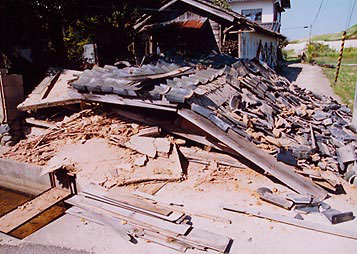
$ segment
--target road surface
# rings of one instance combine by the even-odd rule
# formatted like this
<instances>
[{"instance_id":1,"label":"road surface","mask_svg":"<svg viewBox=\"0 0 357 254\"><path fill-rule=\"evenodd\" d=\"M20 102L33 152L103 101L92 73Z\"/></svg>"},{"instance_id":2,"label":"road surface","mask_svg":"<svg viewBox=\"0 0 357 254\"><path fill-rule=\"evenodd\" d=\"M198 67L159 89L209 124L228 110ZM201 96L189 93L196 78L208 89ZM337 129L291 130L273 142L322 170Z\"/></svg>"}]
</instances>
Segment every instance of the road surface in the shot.
<instances>
[{"instance_id":1,"label":"road surface","mask_svg":"<svg viewBox=\"0 0 357 254\"><path fill-rule=\"evenodd\" d=\"M283 75L287 77L291 82L295 82L298 86L304 88L313 92L319 94L331 97L341 103L341 100L334 92L331 86L330 82L325 76L322 71L320 67L316 65L296 63L293 63L283 68Z\"/></svg>"}]
</instances>

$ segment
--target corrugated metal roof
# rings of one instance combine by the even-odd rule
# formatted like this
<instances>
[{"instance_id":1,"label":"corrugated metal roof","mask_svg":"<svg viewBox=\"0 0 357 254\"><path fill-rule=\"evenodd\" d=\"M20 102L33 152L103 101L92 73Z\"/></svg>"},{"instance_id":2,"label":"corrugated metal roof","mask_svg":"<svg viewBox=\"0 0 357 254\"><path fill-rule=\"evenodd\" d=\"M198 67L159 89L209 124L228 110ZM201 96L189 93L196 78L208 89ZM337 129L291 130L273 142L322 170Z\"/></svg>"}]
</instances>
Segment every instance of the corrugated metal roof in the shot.
<instances>
[{"instance_id":1,"label":"corrugated metal roof","mask_svg":"<svg viewBox=\"0 0 357 254\"><path fill-rule=\"evenodd\" d=\"M204 25L207 20L208 19L201 19L197 20L177 20L166 22L158 23L144 26L143 30L158 30L166 28L170 28L187 29L201 29Z\"/></svg>"}]
</instances>

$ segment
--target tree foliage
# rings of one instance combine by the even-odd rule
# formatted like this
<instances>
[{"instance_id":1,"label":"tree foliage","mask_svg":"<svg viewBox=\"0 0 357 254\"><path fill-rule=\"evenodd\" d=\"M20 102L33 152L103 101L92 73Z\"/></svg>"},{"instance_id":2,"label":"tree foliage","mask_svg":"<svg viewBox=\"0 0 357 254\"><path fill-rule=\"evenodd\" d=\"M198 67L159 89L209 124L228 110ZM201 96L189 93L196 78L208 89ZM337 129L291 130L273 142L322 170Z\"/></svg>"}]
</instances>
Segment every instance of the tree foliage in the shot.
<instances>
[{"instance_id":1,"label":"tree foliage","mask_svg":"<svg viewBox=\"0 0 357 254\"><path fill-rule=\"evenodd\" d=\"M78 66L80 63L80 57L82 50L82 46L87 43L97 43L99 48L103 49L103 56L101 60L104 62L110 62L115 60L113 56L118 55L127 56L129 53L127 49L127 45L133 35L132 26L137 17L139 16L138 9L143 0L128 0L124 1L104 0L105 1L94 0L1 0L0 5L0 33L3 35L0 41L0 52L3 52L11 57L14 47L19 48L30 48L32 51L32 56L35 63L56 66Z\"/></svg>"},{"instance_id":2,"label":"tree foliage","mask_svg":"<svg viewBox=\"0 0 357 254\"><path fill-rule=\"evenodd\" d=\"M227 1L228 0L213 0L212 2L218 6L226 9L230 9L230 7Z\"/></svg>"}]
</instances>

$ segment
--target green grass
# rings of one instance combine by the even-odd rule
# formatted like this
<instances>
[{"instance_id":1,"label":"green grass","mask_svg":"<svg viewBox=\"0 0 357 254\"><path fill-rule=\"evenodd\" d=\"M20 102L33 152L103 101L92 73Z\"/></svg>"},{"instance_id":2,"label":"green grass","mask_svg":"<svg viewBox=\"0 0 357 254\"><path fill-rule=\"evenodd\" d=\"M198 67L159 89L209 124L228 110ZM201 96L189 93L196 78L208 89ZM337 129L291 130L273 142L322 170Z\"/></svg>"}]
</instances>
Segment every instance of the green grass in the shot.
<instances>
[{"instance_id":1,"label":"green grass","mask_svg":"<svg viewBox=\"0 0 357 254\"><path fill-rule=\"evenodd\" d=\"M352 110L353 108L353 103L357 78L357 66L341 66L341 67L338 80L335 86L334 85L335 76L336 72L336 69L324 68L322 68L324 73L326 76L330 81L335 93L341 98L343 103L347 104Z\"/></svg>"},{"instance_id":2,"label":"green grass","mask_svg":"<svg viewBox=\"0 0 357 254\"><path fill-rule=\"evenodd\" d=\"M283 49L282 51L283 57L285 61L290 61L298 59L298 57L294 50L292 48L291 50L287 50Z\"/></svg>"},{"instance_id":3,"label":"green grass","mask_svg":"<svg viewBox=\"0 0 357 254\"><path fill-rule=\"evenodd\" d=\"M342 102L348 105L352 110L353 106L353 103L357 78L357 66L341 66L338 81L334 87L334 82L336 73L336 69L326 68L322 68L324 73L329 80L333 88L335 93L341 98ZM339 52L329 52L327 53L320 53L318 57L314 57L315 61L320 64L337 64L338 60ZM344 52L342 64L357 64L357 49L347 48Z\"/></svg>"},{"instance_id":4,"label":"green grass","mask_svg":"<svg viewBox=\"0 0 357 254\"><path fill-rule=\"evenodd\" d=\"M337 32L339 33L332 33L328 34L316 35L311 38L313 42L314 41L332 41L341 40L342 38L343 33L341 32ZM347 39L357 39L357 24L355 25L354 25L348 29L347 30ZM303 39L290 41L291 44L303 42L308 41L308 37Z\"/></svg>"}]
</instances>

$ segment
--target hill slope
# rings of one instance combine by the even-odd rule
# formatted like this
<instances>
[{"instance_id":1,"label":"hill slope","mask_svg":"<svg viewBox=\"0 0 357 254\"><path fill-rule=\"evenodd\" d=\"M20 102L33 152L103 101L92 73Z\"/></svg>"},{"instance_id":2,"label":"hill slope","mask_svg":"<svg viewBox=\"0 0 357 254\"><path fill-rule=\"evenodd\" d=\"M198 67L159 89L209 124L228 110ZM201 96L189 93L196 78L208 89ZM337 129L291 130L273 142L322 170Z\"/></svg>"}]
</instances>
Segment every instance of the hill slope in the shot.
<instances>
[{"instance_id":1,"label":"hill slope","mask_svg":"<svg viewBox=\"0 0 357 254\"><path fill-rule=\"evenodd\" d=\"M318 35L312 37L312 41L332 41L341 40L342 38L342 32L338 32L340 33L334 33ZM357 24L352 26L347 30L347 39L357 39ZM305 39L296 40L289 42L292 43L298 43L306 41L308 41L308 38L303 38Z\"/></svg>"}]
</instances>

